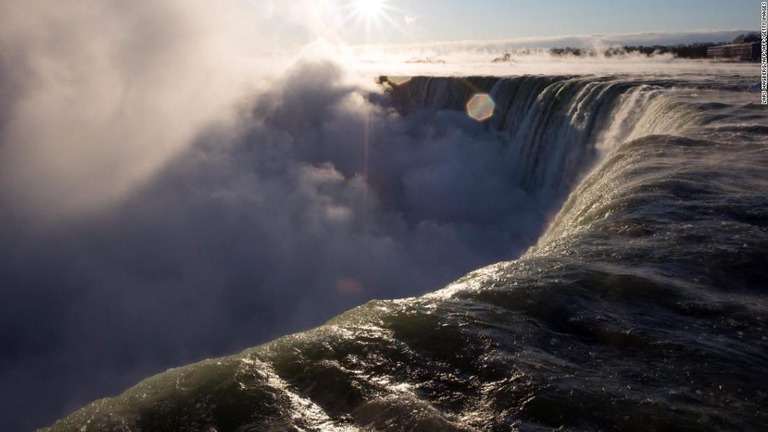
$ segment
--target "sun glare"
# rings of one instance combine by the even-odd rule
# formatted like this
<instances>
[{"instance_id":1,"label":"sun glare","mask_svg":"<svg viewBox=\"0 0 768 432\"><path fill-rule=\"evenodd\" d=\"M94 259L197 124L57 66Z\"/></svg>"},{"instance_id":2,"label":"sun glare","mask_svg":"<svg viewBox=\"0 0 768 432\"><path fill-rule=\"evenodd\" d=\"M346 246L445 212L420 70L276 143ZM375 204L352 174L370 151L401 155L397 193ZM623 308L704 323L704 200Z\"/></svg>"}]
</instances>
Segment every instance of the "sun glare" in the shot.
<instances>
[{"instance_id":1,"label":"sun glare","mask_svg":"<svg viewBox=\"0 0 768 432\"><path fill-rule=\"evenodd\" d=\"M393 37L408 34L404 25L409 12L395 6L396 0L340 0L339 4L343 13L344 31L347 32L347 36L358 42L369 43L374 40L389 40Z\"/></svg>"},{"instance_id":2,"label":"sun glare","mask_svg":"<svg viewBox=\"0 0 768 432\"><path fill-rule=\"evenodd\" d=\"M355 14L365 19L371 19L375 18L379 16L383 13L384 5L384 0L354 0L354 10Z\"/></svg>"}]
</instances>

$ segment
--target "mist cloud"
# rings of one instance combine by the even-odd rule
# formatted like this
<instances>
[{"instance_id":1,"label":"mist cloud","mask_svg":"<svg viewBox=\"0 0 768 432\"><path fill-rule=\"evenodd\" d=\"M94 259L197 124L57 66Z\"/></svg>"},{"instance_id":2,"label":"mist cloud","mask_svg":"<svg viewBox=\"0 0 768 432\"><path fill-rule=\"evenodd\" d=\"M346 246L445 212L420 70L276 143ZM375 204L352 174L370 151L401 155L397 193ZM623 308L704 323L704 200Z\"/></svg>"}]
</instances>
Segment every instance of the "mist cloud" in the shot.
<instances>
[{"instance_id":1,"label":"mist cloud","mask_svg":"<svg viewBox=\"0 0 768 432\"><path fill-rule=\"evenodd\" d=\"M258 344L285 333L306 329L368 299L409 296L427 292L480 265L518 255L535 236L550 208L521 192L505 174L504 141L461 113L424 111L404 118L388 106L387 98L372 80L349 75L340 65L317 56L317 45L292 67L275 78L262 77L260 85L237 84L241 94L209 95L218 89L198 86L197 71L167 66L186 59L149 54L146 69L128 53L115 68L52 54L53 69L63 69L68 88L48 68L19 82L21 89L3 133L3 190L0 241L2 292L0 371L3 395L10 395L1 415L22 429L42 425L92 399L117 392L142 377L168 367ZM26 67L41 56L29 56L18 67ZM75 65L83 62L85 70L80 76ZM127 91L122 78L135 83Z\"/></svg>"},{"instance_id":2,"label":"mist cloud","mask_svg":"<svg viewBox=\"0 0 768 432\"><path fill-rule=\"evenodd\" d=\"M428 52L434 55L452 56L458 58L463 55L472 58L474 54L490 55L523 49L531 50L568 47L577 48L604 48L643 45L647 46L662 45L675 45L710 42L715 43L732 41L736 37L751 30L733 29L731 30L704 30L688 32L659 31L634 33L579 35L570 35L539 37L535 36L510 39L440 41L394 45L378 44L377 48L385 52L390 51L399 53L406 52Z\"/></svg>"},{"instance_id":3,"label":"mist cloud","mask_svg":"<svg viewBox=\"0 0 768 432\"><path fill-rule=\"evenodd\" d=\"M6 200L12 199L39 218L53 219L78 215L110 204L145 180L182 149L206 125L227 115L227 110L241 95L248 75L243 38L249 35L247 24L239 17L238 2L223 2L213 9L207 1L122 2L81 1L65 6L49 0L4 2L0 7L2 48L4 117L0 155L3 191Z\"/></svg>"}]
</instances>

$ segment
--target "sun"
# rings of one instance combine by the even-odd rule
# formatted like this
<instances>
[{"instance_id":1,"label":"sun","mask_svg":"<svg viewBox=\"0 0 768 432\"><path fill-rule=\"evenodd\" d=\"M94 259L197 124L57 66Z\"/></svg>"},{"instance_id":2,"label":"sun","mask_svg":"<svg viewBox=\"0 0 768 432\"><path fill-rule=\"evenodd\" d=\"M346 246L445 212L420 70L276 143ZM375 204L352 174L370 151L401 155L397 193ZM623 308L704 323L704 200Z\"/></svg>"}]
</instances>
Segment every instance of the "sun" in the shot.
<instances>
[{"instance_id":1,"label":"sun","mask_svg":"<svg viewBox=\"0 0 768 432\"><path fill-rule=\"evenodd\" d=\"M354 14L366 20L370 20L379 17L384 13L385 5L385 0L354 0L352 6Z\"/></svg>"},{"instance_id":2,"label":"sun","mask_svg":"<svg viewBox=\"0 0 768 432\"><path fill-rule=\"evenodd\" d=\"M409 12L394 5L398 0L338 0L343 19L342 24L344 31L351 35L359 36L361 29L366 44L377 38L388 38L394 33L406 34L406 30L400 20L401 16L405 23L405 17L409 16Z\"/></svg>"}]
</instances>

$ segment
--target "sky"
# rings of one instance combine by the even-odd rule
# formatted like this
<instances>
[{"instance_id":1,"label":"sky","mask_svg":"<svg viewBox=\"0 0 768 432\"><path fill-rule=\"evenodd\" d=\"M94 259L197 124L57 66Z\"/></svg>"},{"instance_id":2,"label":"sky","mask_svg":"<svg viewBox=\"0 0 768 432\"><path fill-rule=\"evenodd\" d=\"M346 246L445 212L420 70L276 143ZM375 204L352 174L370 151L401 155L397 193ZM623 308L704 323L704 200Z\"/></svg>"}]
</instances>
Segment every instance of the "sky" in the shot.
<instances>
[{"instance_id":1,"label":"sky","mask_svg":"<svg viewBox=\"0 0 768 432\"><path fill-rule=\"evenodd\" d=\"M466 1L454 0L442 1L429 0L411 3L416 13L424 23L423 32L418 36L425 40L478 39L495 39L543 36L626 33L656 31L673 31L684 32L693 30L757 28L759 2L752 0L725 1L721 0L646 0L642 1L598 0L579 2L564 0L552 0L537 2L517 0L489 0L473 2L469 8Z\"/></svg>"},{"instance_id":2,"label":"sky","mask_svg":"<svg viewBox=\"0 0 768 432\"><path fill-rule=\"evenodd\" d=\"M563 0L533 1L515 0L422 0L418 1L384 0L381 16L375 17L368 29L360 20L342 20L341 37L351 43L420 43L438 41L501 39L535 37L652 32L658 31L679 32L737 29L757 29L759 25L759 0L681 0L673 1L657 0L637 1L615 0L597 0L578 2ZM332 9L348 10L344 2L324 2Z\"/></svg>"},{"instance_id":3,"label":"sky","mask_svg":"<svg viewBox=\"0 0 768 432\"><path fill-rule=\"evenodd\" d=\"M387 107L383 87L353 71L357 66L346 57L349 43L420 44L416 52L445 54L445 45L464 57L477 52L481 66L507 47L730 39L741 30L755 29L759 2L581 2L448 1L388 2L384 10L390 20L372 13L369 27L356 4L326 0L161 0L106 1L8 0L0 1L0 425L12 432L40 427L94 399L115 394L147 375L207 357L228 354L290 332L306 329L366 300L423 294L478 266L521 254L556 210L551 196L526 194L509 181L498 137L461 114L434 113L403 119ZM651 70L692 65L665 57L640 60ZM581 71L606 70L606 64L579 63ZM617 67L634 71L639 64L629 62Z\"/></svg>"}]
</instances>

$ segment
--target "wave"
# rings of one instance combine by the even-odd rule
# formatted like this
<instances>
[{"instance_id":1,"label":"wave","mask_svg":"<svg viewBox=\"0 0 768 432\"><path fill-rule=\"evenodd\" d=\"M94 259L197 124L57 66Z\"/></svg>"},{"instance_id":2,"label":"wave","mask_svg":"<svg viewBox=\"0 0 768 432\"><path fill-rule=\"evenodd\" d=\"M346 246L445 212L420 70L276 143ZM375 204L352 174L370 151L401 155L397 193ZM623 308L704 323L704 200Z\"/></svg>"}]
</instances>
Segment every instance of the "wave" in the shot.
<instances>
[{"instance_id":1,"label":"wave","mask_svg":"<svg viewBox=\"0 0 768 432\"><path fill-rule=\"evenodd\" d=\"M691 97L688 83L669 85L623 77L524 76L512 78L416 78L390 89L388 104L415 123L425 115L455 115L475 93L488 93L497 104L493 116L482 126L503 141L507 175L530 195L544 190L569 196L543 236L521 258L478 269L436 292L410 299L373 301L341 315L311 331L287 336L235 355L173 369L143 381L117 398L99 400L51 426L52 431L87 430L433 430L456 431L485 430L760 430L768 419L764 407L768 400L762 373L768 358L768 314L763 269L768 257L768 138L760 124L768 117L763 109L738 103L743 96L720 89L706 90L704 106Z\"/></svg>"}]
</instances>

